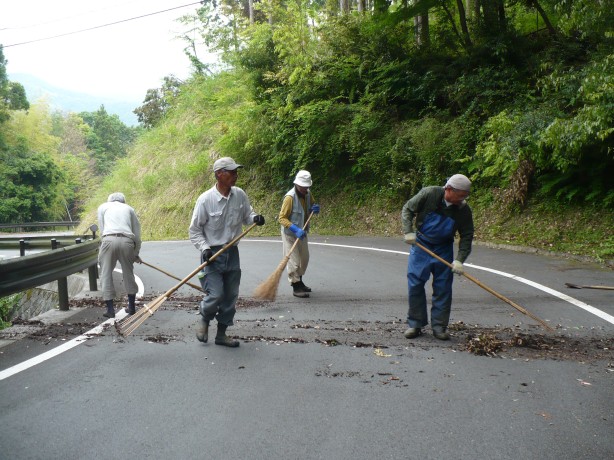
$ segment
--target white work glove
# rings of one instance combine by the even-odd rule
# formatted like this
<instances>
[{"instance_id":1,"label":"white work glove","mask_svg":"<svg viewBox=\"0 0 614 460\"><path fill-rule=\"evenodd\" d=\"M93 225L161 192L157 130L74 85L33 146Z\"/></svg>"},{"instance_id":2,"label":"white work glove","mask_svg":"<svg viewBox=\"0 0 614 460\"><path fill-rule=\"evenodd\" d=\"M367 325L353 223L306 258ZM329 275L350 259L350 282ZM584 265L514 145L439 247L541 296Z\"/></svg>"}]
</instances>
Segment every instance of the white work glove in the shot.
<instances>
[{"instance_id":1,"label":"white work glove","mask_svg":"<svg viewBox=\"0 0 614 460\"><path fill-rule=\"evenodd\" d=\"M454 260L452 264L452 269L453 273L461 275L464 271L464 268L463 263L457 260Z\"/></svg>"},{"instance_id":2,"label":"white work glove","mask_svg":"<svg viewBox=\"0 0 614 460\"><path fill-rule=\"evenodd\" d=\"M409 232L411 233L407 233L404 235L404 239L405 243L410 244L415 244L416 240L416 233L414 232Z\"/></svg>"}]
</instances>

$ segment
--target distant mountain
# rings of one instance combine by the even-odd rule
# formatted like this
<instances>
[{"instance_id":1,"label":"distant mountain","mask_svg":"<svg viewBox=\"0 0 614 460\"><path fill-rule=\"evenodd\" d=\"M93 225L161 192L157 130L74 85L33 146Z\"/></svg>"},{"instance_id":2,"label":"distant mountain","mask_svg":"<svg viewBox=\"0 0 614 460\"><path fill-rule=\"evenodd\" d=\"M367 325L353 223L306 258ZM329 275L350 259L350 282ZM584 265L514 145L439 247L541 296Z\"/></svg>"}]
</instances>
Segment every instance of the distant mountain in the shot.
<instances>
[{"instance_id":1,"label":"distant mountain","mask_svg":"<svg viewBox=\"0 0 614 460\"><path fill-rule=\"evenodd\" d=\"M93 112L99 109L103 104L108 114L116 114L122 122L129 126L136 126L138 123L137 117L133 112L134 109L142 105L142 101L132 101L120 100L75 92L53 86L36 77L26 74L8 74L9 80L23 84L29 102L33 103L39 99L45 97L52 110L57 110L77 113L85 111L88 112Z\"/></svg>"}]
</instances>

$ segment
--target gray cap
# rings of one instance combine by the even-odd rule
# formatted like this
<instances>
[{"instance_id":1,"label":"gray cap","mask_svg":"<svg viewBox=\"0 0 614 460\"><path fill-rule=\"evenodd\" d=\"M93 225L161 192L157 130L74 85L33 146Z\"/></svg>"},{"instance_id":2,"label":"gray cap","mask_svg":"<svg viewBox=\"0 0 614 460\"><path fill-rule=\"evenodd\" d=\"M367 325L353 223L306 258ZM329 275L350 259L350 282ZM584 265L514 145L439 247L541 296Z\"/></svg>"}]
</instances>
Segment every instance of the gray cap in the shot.
<instances>
[{"instance_id":1,"label":"gray cap","mask_svg":"<svg viewBox=\"0 0 614 460\"><path fill-rule=\"evenodd\" d=\"M108 196L108 202L119 201L117 202L125 203L125 197L123 193L119 192L114 192Z\"/></svg>"},{"instance_id":2,"label":"gray cap","mask_svg":"<svg viewBox=\"0 0 614 460\"><path fill-rule=\"evenodd\" d=\"M471 182L465 175L459 174L455 174L449 178L445 185L446 187L449 186L457 190L469 192L471 188Z\"/></svg>"},{"instance_id":3,"label":"gray cap","mask_svg":"<svg viewBox=\"0 0 614 460\"><path fill-rule=\"evenodd\" d=\"M243 165L238 164L230 157L222 157L215 161L213 167L213 172L223 169L232 171L237 169L243 167Z\"/></svg>"}]
</instances>

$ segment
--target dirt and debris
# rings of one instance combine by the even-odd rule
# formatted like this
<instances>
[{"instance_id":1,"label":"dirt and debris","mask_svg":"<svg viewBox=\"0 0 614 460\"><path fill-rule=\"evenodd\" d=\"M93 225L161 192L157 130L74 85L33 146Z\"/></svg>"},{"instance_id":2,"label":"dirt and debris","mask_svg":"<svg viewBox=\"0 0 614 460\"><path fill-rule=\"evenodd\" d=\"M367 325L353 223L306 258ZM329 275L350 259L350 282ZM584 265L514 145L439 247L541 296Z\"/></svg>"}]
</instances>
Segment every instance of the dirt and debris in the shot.
<instances>
[{"instance_id":1,"label":"dirt and debris","mask_svg":"<svg viewBox=\"0 0 614 460\"><path fill-rule=\"evenodd\" d=\"M158 334L154 336L148 336L143 339L145 341L150 343L169 344L170 342L177 341L177 337L173 336L167 336L160 334Z\"/></svg>"},{"instance_id":2,"label":"dirt and debris","mask_svg":"<svg viewBox=\"0 0 614 460\"><path fill-rule=\"evenodd\" d=\"M1 331L1 335L6 338L11 338L20 339L26 337L47 344L56 341L65 341L84 334L99 325L100 323L96 321L88 322L62 322L47 324L41 321L35 320L26 320L19 318L12 320L13 327Z\"/></svg>"},{"instance_id":3,"label":"dirt and debris","mask_svg":"<svg viewBox=\"0 0 614 460\"><path fill-rule=\"evenodd\" d=\"M406 325L401 318L386 321L346 320L295 320L291 317L273 317L265 314L260 319L242 319L238 317L232 330L233 338L246 342L265 342L279 345L317 343L328 347L347 346L355 348L387 349L385 355L393 355L417 349L445 349L493 358L570 360L580 362L592 362L602 360L614 363L614 337L598 331L588 331L581 335L558 328L554 333L546 332L538 326L527 325L514 327L472 325L461 322L452 323L449 328L451 340L441 341L434 338L428 326L421 337L409 341L402 335ZM100 324L101 317L94 321L57 323L46 325L40 321L14 320L15 327L2 331L8 334L19 329L20 338L26 337L45 342L67 340L83 334ZM143 325L142 339L154 343L167 344L173 341L193 341L193 330L189 326L152 336ZM201 296L172 297L163 303L163 309L169 311L181 310L197 312ZM71 302L71 308L94 308L100 311L100 317L104 308L100 302L91 298ZM270 302L239 298L237 309L254 309L267 306ZM158 296L151 296L137 304L137 309ZM124 307L121 302L115 308Z\"/></svg>"}]
</instances>

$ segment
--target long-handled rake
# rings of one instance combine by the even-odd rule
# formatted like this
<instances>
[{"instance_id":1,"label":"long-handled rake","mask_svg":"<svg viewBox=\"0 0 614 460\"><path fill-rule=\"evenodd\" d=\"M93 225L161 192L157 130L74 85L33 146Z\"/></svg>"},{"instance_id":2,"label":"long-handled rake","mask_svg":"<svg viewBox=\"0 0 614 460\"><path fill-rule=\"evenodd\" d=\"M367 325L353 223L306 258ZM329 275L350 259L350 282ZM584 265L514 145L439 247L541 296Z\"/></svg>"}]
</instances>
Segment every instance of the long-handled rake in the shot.
<instances>
[{"instance_id":1,"label":"long-handled rake","mask_svg":"<svg viewBox=\"0 0 614 460\"><path fill-rule=\"evenodd\" d=\"M239 235L214 254L211 258L200 265L184 278L179 283L151 302L140 309L134 314L125 318L119 322L115 322L115 327L118 333L124 337L129 335L135 330L148 318L153 315L156 310L177 290L190 279L206 266L217 258L221 254L231 247L257 225L254 223Z\"/></svg>"},{"instance_id":2,"label":"long-handled rake","mask_svg":"<svg viewBox=\"0 0 614 460\"><path fill-rule=\"evenodd\" d=\"M160 268L146 262L141 259L141 263L158 271L174 279L182 281L180 280L182 279ZM188 282L184 283L193 288L202 292L202 287Z\"/></svg>"},{"instance_id":3,"label":"long-handled rake","mask_svg":"<svg viewBox=\"0 0 614 460\"><path fill-rule=\"evenodd\" d=\"M522 313L530 317L541 324L546 330L553 331L555 330L543 320L531 313L521 306L502 295L484 284L473 276L463 272L462 274L470 280L493 295L507 303ZM415 245L452 269L452 264L451 264L416 241Z\"/></svg>"},{"instance_id":4,"label":"long-handled rake","mask_svg":"<svg viewBox=\"0 0 614 460\"><path fill-rule=\"evenodd\" d=\"M282 260L278 266L265 281L258 286L254 292L254 297L258 298L258 299L274 301L275 300L281 276L289 260L291 254L296 247L299 241L298 237L285 257ZM314 213L312 211L303 227L303 231L306 229Z\"/></svg>"}]
</instances>

